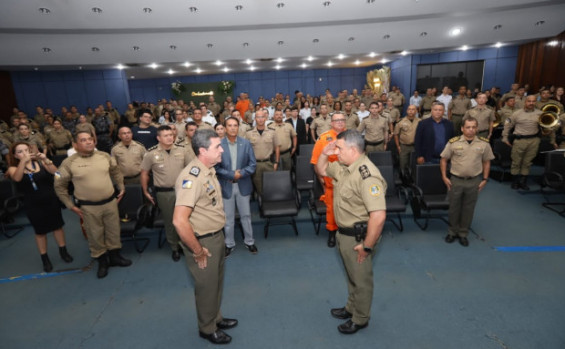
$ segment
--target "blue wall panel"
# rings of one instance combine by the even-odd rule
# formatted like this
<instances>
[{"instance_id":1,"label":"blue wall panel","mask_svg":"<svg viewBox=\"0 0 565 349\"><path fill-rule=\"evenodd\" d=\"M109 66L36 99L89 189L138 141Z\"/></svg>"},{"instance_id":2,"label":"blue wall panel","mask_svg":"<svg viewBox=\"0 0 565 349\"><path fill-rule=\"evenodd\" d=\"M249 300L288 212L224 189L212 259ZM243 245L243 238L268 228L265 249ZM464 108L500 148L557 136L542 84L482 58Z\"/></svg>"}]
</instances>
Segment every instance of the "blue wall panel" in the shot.
<instances>
[{"instance_id":1,"label":"blue wall panel","mask_svg":"<svg viewBox=\"0 0 565 349\"><path fill-rule=\"evenodd\" d=\"M88 105L88 101L86 93L85 94L86 89L84 81L65 81L65 88L68 101L68 105L69 107L73 105L78 106L83 106Z\"/></svg>"},{"instance_id":2,"label":"blue wall panel","mask_svg":"<svg viewBox=\"0 0 565 349\"><path fill-rule=\"evenodd\" d=\"M44 82L45 93L50 107L53 108L54 112L60 110L62 106L68 105L64 102L68 100L65 88L65 81L54 81L52 82Z\"/></svg>"},{"instance_id":3,"label":"blue wall panel","mask_svg":"<svg viewBox=\"0 0 565 349\"><path fill-rule=\"evenodd\" d=\"M106 100L106 95L105 88L103 80L91 80L86 85L86 93L88 97L88 105L94 108L96 106L100 104L104 104Z\"/></svg>"}]
</instances>

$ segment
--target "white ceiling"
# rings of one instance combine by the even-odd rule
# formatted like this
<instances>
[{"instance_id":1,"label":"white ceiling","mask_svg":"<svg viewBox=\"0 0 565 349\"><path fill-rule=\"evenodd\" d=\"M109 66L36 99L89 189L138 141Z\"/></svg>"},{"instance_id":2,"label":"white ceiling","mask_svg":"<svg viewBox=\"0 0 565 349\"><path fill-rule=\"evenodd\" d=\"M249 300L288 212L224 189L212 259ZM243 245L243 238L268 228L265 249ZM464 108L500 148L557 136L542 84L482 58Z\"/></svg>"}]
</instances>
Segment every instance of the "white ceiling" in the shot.
<instances>
[{"instance_id":1,"label":"white ceiling","mask_svg":"<svg viewBox=\"0 0 565 349\"><path fill-rule=\"evenodd\" d=\"M330 59L335 67L367 66L396 58L400 51L422 53L452 50L467 44L469 48L490 46L497 42L515 44L556 35L565 30L565 0L292 0L5 0L0 15L0 69L11 70L95 69L116 67L118 63L128 66L126 75L138 78L168 76L167 70L172 69L176 75L192 75L198 67L204 73L221 73L227 67L230 72L257 70L298 69L303 63L309 68L327 68ZM449 31L454 28L461 28L460 36L450 36ZM151 63L159 63L156 69L146 67ZM246 59L255 60L252 64L245 64ZM50 13L42 13L41 8L47 8ZM368 57L370 52L378 53L375 57ZM101 9L101 13L94 13L93 8ZM304 60L308 56L314 56L312 61ZM222 60L222 65L213 64L217 60ZM274 62L278 58L284 59L281 63ZM189 61L190 67L181 66ZM338 54L347 56L340 60ZM198 9L191 13L190 7Z\"/></svg>"}]
</instances>

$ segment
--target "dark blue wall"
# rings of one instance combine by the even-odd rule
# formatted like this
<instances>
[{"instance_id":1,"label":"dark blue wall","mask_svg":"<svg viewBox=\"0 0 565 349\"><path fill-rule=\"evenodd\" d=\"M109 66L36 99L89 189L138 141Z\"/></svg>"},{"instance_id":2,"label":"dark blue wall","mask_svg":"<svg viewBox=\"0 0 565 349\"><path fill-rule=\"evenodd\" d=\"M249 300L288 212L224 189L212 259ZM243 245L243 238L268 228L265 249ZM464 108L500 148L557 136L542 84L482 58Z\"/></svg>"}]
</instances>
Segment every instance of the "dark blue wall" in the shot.
<instances>
[{"instance_id":1,"label":"dark blue wall","mask_svg":"<svg viewBox=\"0 0 565 349\"><path fill-rule=\"evenodd\" d=\"M40 106L52 108L55 114L59 114L62 106L76 105L80 112L84 112L88 106L94 107L99 104L103 104L109 99L120 112L124 112L130 99L127 79L124 71L118 70L109 70L85 71L54 71L12 72L11 77L19 109L25 111L31 118L35 113L35 106Z\"/></svg>"},{"instance_id":2,"label":"dark blue wall","mask_svg":"<svg viewBox=\"0 0 565 349\"><path fill-rule=\"evenodd\" d=\"M464 51L451 51L434 54L414 55L407 56L390 63L391 71L391 84L399 87L408 100L416 86L418 64L430 64L463 61L484 60L483 89L489 89L494 86L499 86L503 93L509 90L511 85L515 79L515 74L518 56L518 45L498 48L471 49Z\"/></svg>"},{"instance_id":3,"label":"dark blue wall","mask_svg":"<svg viewBox=\"0 0 565 349\"><path fill-rule=\"evenodd\" d=\"M172 98L171 83L178 81L185 83L212 82L227 80L235 81L234 96L236 96L241 92L249 92L251 99L255 101L261 96L268 98L274 97L275 93L280 92L294 96L294 90L300 90L305 94L318 95L323 94L326 88L330 88L334 97L339 89L346 89L350 91L355 88L360 91L366 83L366 73L376 66L362 68L332 69L274 71L259 72L187 76L152 79L129 80L129 92L132 100L153 102L161 98Z\"/></svg>"}]
</instances>

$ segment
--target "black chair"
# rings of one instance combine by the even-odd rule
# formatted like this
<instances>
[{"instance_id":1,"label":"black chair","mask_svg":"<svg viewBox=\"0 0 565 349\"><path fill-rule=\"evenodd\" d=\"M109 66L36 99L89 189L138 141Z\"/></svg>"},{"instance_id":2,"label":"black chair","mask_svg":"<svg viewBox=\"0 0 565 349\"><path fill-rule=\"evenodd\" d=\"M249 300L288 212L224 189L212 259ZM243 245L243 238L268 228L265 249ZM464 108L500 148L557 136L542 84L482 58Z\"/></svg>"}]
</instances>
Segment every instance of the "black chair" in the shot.
<instances>
[{"instance_id":1,"label":"black chair","mask_svg":"<svg viewBox=\"0 0 565 349\"><path fill-rule=\"evenodd\" d=\"M63 161L67 158L67 155L54 155L52 158L53 164L58 167L60 166Z\"/></svg>"},{"instance_id":2,"label":"black chair","mask_svg":"<svg viewBox=\"0 0 565 349\"><path fill-rule=\"evenodd\" d=\"M400 214L406 212L406 202L408 195L406 191L403 187L397 187L395 183L393 166L380 166L379 169L387 184L386 199L386 204L387 218L399 231L403 231L403 226L402 219ZM393 220L395 219L389 216L396 214L398 221Z\"/></svg>"},{"instance_id":3,"label":"black chair","mask_svg":"<svg viewBox=\"0 0 565 349\"><path fill-rule=\"evenodd\" d=\"M327 208L324 202L320 201L320 196L324 194L324 190L323 186L316 177L313 187L310 191L310 195L309 199L308 204L309 211L314 228L317 236L318 235L323 220L326 214L326 210ZM317 215L314 218L314 212Z\"/></svg>"},{"instance_id":4,"label":"black chair","mask_svg":"<svg viewBox=\"0 0 565 349\"><path fill-rule=\"evenodd\" d=\"M542 178L541 191L546 201L542 206L563 216L565 215L565 202L556 202L550 201L549 197L552 195L561 195L565 194L565 153L561 152L546 152L545 166L545 170ZM558 211L557 207L562 207L562 209Z\"/></svg>"},{"instance_id":5,"label":"black chair","mask_svg":"<svg viewBox=\"0 0 565 349\"><path fill-rule=\"evenodd\" d=\"M369 152L367 155L370 160L374 164L379 168L382 166L394 166L394 164L392 154L390 151L376 151L374 152Z\"/></svg>"},{"instance_id":6,"label":"black chair","mask_svg":"<svg viewBox=\"0 0 565 349\"><path fill-rule=\"evenodd\" d=\"M23 225L15 225L11 224L14 219L13 217L16 212L21 209L22 205L21 195L16 192L14 184L11 180L0 180L0 229L6 238L12 238L25 228Z\"/></svg>"},{"instance_id":7,"label":"black chair","mask_svg":"<svg viewBox=\"0 0 565 349\"><path fill-rule=\"evenodd\" d=\"M149 206L144 201L141 185L137 184L129 184L125 186L125 193L118 205L122 238L122 242L129 241L133 241L136 249L139 253L143 252L149 243L150 239L145 237L141 238L137 236L138 231L146 225L149 217Z\"/></svg>"},{"instance_id":8,"label":"black chair","mask_svg":"<svg viewBox=\"0 0 565 349\"><path fill-rule=\"evenodd\" d=\"M313 185L315 177L313 166L310 162L311 157L300 155L296 157L295 176L294 180L296 189L300 192L303 191L307 191L313 188Z\"/></svg>"},{"instance_id":9,"label":"black chair","mask_svg":"<svg viewBox=\"0 0 565 349\"><path fill-rule=\"evenodd\" d=\"M314 149L314 144L301 144L299 147L299 155L302 156L308 157L309 159L312 157L313 147Z\"/></svg>"},{"instance_id":10,"label":"black chair","mask_svg":"<svg viewBox=\"0 0 565 349\"><path fill-rule=\"evenodd\" d=\"M296 192L292 185L290 171L274 171L263 173L263 178L264 188L260 203L261 216L266 219L264 227L264 232L265 238L267 238L269 225L291 224L297 236L298 233L294 217L298 215L298 210L299 204L297 198ZM280 217L291 217L291 223L272 223L270 219Z\"/></svg>"},{"instance_id":11,"label":"black chair","mask_svg":"<svg viewBox=\"0 0 565 349\"><path fill-rule=\"evenodd\" d=\"M146 226L151 229L159 229L158 240L158 248L162 248L167 240L165 234L164 220L161 211L157 206L151 205L150 210L150 218L149 218Z\"/></svg>"},{"instance_id":12,"label":"black chair","mask_svg":"<svg viewBox=\"0 0 565 349\"><path fill-rule=\"evenodd\" d=\"M424 164L415 166L415 182L411 185L412 193L411 204L415 223L423 230L427 230L429 219L440 219L447 223L449 222L444 218L445 214L441 215L437 214L430 214L434 210L449 210L449 203L447 195L447 188L442 179L439 164ZM419 221L424 218L424 223ZM426 211L424 215L421 211Z\"/></svg>"},{"instance_id":13,"label":"black chair","mask_svg":"<svg viewBox=\"0 0 565 349\"><path fill-rule=\"evenodd\" d=\"M511 158L511 147L504 143L500 138L494 141L493 147L493 151L495 159L491 161L491 169L490 176L494 178L494 174L500 171L500 176L498 180L500 182L504 181L505 174L509 173L512 161Z\"/></svg>"}]
</instances>

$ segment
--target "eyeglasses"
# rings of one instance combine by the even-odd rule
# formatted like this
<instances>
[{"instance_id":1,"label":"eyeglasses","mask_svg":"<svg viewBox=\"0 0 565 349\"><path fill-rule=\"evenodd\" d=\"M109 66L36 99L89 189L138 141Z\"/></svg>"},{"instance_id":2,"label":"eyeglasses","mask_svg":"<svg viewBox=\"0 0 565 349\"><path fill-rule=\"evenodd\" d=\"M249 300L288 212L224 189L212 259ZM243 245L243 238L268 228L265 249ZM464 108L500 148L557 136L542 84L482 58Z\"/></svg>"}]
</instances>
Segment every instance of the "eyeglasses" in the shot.
<instances>
[{"instance_id":1,"label":"eyeglasses","mask_svg":"<svg viewBox=\"0 0 565 349\"><path fill-rule=\"evenodd\" d=\"M332 120L332 122L337 122L335 123L340 122L346 122L346 119L336 119Z\"/></svg>"}]
</instances>

